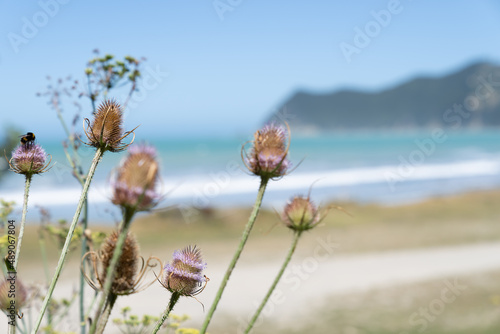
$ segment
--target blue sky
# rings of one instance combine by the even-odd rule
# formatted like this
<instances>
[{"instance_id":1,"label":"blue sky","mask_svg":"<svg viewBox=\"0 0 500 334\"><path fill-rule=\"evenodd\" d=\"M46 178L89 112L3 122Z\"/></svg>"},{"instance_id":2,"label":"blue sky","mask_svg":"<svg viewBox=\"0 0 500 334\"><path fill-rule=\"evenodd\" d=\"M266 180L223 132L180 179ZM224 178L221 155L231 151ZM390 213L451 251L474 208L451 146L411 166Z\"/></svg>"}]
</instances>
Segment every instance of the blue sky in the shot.
<instances>
[{"instance_id":1,"label":"blue sky","mask_svg":"<svg viewBox=\"0 0 500 334\"><path fill-rule=\"evenodd\" d=\"M482 60L500 62L500 4L495 1L394 1L266 1L260 0L144 1L94 1L58 0L25 1L5 0L0 2L0 119L2 125L15 124L22 132L33 131L40 136L62 137L62 131L45 99L34 96L46 86L46 76L84 78L83 71L95 48L120 57L127 55L147 57L144 74L155 72L149 89L144 89L136 107L127 112L126 127L142 124L136 135L145 139L155 136L226 136L252 133L278 105L298 89L319 92L325 92L344 87L379 89L396 84L416 75L438 75L452 71L473 61ZM348 44L358 49L349 58L344 55L340 47ZM360 37L356 40L357 31L366 31L372 36L360 43ZM37 31L25 34L27 24L38 24ZM13 43L13 35L24 38L23 43ZM71 105L66 105L66 116L72 115ZM82 102L88 113L88 103Z\"/></svg>"}]
</instances>

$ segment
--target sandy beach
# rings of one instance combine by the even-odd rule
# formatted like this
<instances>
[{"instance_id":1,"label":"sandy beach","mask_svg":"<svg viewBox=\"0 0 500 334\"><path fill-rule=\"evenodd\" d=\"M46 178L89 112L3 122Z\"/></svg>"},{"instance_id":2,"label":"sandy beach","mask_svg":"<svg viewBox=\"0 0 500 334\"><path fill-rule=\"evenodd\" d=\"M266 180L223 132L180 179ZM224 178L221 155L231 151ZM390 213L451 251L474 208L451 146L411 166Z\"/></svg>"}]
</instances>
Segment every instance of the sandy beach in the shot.
<instances>
[{"instance_id":1,"label":"sandy beach","mask_svg":"<svg viewBox=\"0 0 500 334\"><path fill-rule=\"evenodd\" d=\"M341 212L332 212L321 226L307 234L300 240L298 249L256 327L254 333L285 332L302 333L306 324L341 325L349 332L353 326L371 326L386 314L398 312L390 323L397 323L409 333L418 332L419 327L412 326L408 319L409 315L440 296L440 290L455 286L459 294L463 285L470 287L453 307L466 302L469 315L485 297L470 297L481 290L492 296L499 291L491 288L500 270L500 236L493 232L499 215L496 203L500 191L474 193L430 200L409 205L388 207L370 205L364 206L346 203L344 207L354 216L348 216ZM172 212L139 217L132 228L141 246L141 254L146 257L154 254L167 262L171 257L171 252L195 241L202 249L204 261L208 264L205 274L211 279L206 288L197 298L182 298L175 308L174 313L191 317L181 326L199 328L212 301L237 243L248 209L217 210L200 213L199 220L190 224L183 223L182 216ZM209 329L211 333L241 333L275 276L290 242L290 232L277 226L274 212L263 211L244 252L229 282ZM130 306L132 314L159 316L167 304L171 294L156 281L152 286L140 293L118 298L110 319L120 318L121 307ZM43 284L39 254L36 229L29 229L20 271L30 278L25 281ZM73 251L54 294L56 298L68 298L78 287L78 251ZM78 332L78 310L76 302L56 328L65 332ZM355 311L366 318L339 319L340 315ZM110 320L105 333L120 333L119 328ZM50 266L55 265L57 253L51 242ZM93 290L86 287L86 305L92 300ZM366 305L372 303L374 294L378 304L370 312ZM485 312L471 324L485 323ZM5 325L6 317L1 317L0 328ZM30 310L25 310L25 320L29 319ZM32 309L32 317L36 317L36 304ZM392 307L381 314L388 302ZM335 333L345 333L335 326ZM151 272L147 279L155 280ZM490 303L488 307L494 310L494 305ZM450 322L444 315L442 321Z\"/></svg>"},{"instance_id":2,"label":"sandy beach","mask_svg":"<svg viewBox=\"0 0 500 334\"><path fill-rule=\"evenodd\" d=\"M338 256L334 253L339 244L328 244L328 240L318 237L318 247L309 256L294 259L263 314L265 321L286 327L294 319L307 319L312 316L331 299L373 289L383 289L437 279L461 289L460 276L485 273L500 269L500 243L487 243L450 247L441 247L435 248ZM280 263L264 262L258 264L240 263L231 278L213 321L214 326L224 326L224 322L229 318L241 325L233 330L228 329L228 333L240 333L260 301L275 274ZM119 311L121 307L130 306L135 314L141 315L145 314L156 315L166 306L170 293L157 283L143 292L126 297L119 298L110 319L121 317ZM175 314L188 314L192 319L187 323L193 326L200 325L204 318L203 305L191 298L184 298L175 308ZM204 292L198 298L207 308L213 299L217 288L226 267L221 262L207 268L211 280ZM67 280L61 282L55 292L56 297L70 295L75 283ZM77 311L73 308L71 314L64 322L67 331L76 331ZM110 323L106 332L119 333L118 329ZM0 321L0 326L6 326L4 317Z\"/></svg>"}]
</instances>

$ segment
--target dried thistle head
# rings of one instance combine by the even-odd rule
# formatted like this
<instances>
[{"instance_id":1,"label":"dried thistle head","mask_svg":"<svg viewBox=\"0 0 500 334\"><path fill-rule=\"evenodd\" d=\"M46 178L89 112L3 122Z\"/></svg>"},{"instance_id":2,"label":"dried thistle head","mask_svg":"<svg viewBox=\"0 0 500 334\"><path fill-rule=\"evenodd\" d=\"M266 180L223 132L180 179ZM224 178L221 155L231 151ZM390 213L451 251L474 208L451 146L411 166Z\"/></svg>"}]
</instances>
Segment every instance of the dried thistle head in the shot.
<instances>
[{"instance_id":1,"label":"dried thistle head","mask_svg":"<svg viewBox=\"0 0 500 334\"><path fill-rule=\"evenodd\" d=\"M108 150L112 152L122 151L131 144L123 144L122 140L129 135L136 129L124 133L123 126L123 111L120 105L115 100L107 100L100 105L94 115L94 118L91 124L89 120L85 119L87 126L84 131L89 141L88 145L100 148L105 151Z\"/></svg>"},{"instance_id":2,"label":"dried thistle head","mask_svg":"<svg viewBox=\"0 0 500 334\"><path fill-rule=\"evenodd\" d=\"M131 146L128 155L118 169L116 179L113 183L113 195L112 202L117 205L127 208L132 208L138 211L148 210L156 205L160 196L156 190L159 178L159 164L156 157L156 152L153 147L145 145Z\"/></svg>"},{"instance_id":3,"label":"dried thistle head","mask_svg":"<svg viewBox=\"0 0 500 334\"><path fill-rule=\"evenodd\" d=\"M185 296L193 296L201 292L204 288L203 283L207 284L208 278L202 274L202 270L206 268L206 264L202 260L201 251L195 247L188 246L181 251L178 250L174 252L172 262L169 264L167 263L164 268L165 272L162 285L171 292L175 292Z\"/></svg>"},{"instance_id":4,"label":"dried thistle head","mask_svg":"<svg viewBox=\"0 0 500 334\"><path fill-rule=\"evenodd\" d=\"M287 138L286 130L282 126L278 126L274 124L270 124L259 130L254 135L254 139L252 148L244 161L247 167L253 174L270 179L281 177L285 175L290 165L290 163L287 157L289 147L286 142Z\"/></svg>"},{"instance_id":5,"label":"dried thistle head","mask_svg":"<svg viewBox=\"0 0 500 334\"><path fill-rule=\"evenodd\" d=\"M132 234L128 233L124 243L122 253L119 259L111 288L111 291L117 295L123 294L123 292L132 290L135 282L135 277L139 261L139 247L134 236ZM103 243L100 250L101 264L103 269L100 274L99 280L104 283L106 279L107 269L109 267L116 245L119 235L118 231L113 231Z\"/></svg>"},{"instance_id":6,"label":"dried thistle head","mask_svg":"<svg viewBox=\"0 0 500 334\"><path fill-rule=\"evenodd\" d=\"M124 243L123 249L116 268L114 278L111 287L111 293L118 295L129 295L144 290L152 284L154 280L144 283L145 275L148 270L154 268L159 264L161 268L161 261L155 257L150 257L146 262L139 254L139 247L137 242L131 233L128 233ZM105 284L107 273L119 235L118 231L113 231L106 239L103 243L99 252L92 251L85 254L82 259L81 269L86 280L92 288L98 291L102 290ZM85 272L84 267L84 263L90 259L90 273ZM90 278L95 276L95 281Z\"/></svg>"},{"instance_id":7,"label":"dried thistle head","mask_svg":"<svg viewBox=\"0 0 500 334\"><path fill-rule=\"evenodd\" d=\"M287 227L297 232L300 232L314 228L321 220L319 211L315 204L311 201L309 197L296 196L288 202L283 211L282 216L282 220Z\"/></svg>"},{"instance_id":8,"label":"dried thistle head","mask_svg":"<svg viewBox=\"0 0 500 334\"><path fill-rule=\"evenodd\" d=\"M28 144L30 145L21 144L12 152L12 156L8 163L11 170L19 174L29 175L38 174L48 171L51 160L51 156L48 162L47 161L48 156L42 147L38 144Z\"/></svg>"},{"instance_id":9,"label":"dried thistle head","mask_svg":"<svg viewBox=\"0 0 500 334\"><path fill-rule=\"evenodd\" d=\"M20 309L24 307L27 303L28 299L28 291L24 285L18 277L9 273L5 278L0 284L0 309L7 314L16 315Z\"/></svg>"}]
</instances>

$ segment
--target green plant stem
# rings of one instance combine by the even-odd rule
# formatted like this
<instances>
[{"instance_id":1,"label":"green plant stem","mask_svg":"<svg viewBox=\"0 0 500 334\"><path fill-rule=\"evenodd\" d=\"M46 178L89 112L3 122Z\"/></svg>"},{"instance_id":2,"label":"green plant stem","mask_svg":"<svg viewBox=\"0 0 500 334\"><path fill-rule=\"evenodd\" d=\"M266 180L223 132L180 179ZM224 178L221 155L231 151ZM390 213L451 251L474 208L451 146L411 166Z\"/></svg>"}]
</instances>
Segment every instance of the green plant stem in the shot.
<instances>
[{"instance_id":1,"label":"green plant stem","mask_svg":"<svg viewBox=\"0 0 500 334\"><path fill-rule=\"evenodd\" d=\"M98 293L97 291L94 291L94 295L91 301L89 306L87 308L87 312L86 310L84 319L88 319L88 318L95 303L97 299Z\"/></svg>"},{"instance_id":2,"label":"green plant stem","mask_svg":"<svg viewBox=\"0 0 500 334\"><path fill-rule=\"evenodd\" d=\"M64 149L66 156L67 160L74 172L74 176L78 179L82 186L84 185L84 177L79 172L78 166L79 167L81 166L79 156L77 152L77 148L75 144L75 137L70 131L62 115L62 113L58 96L54 96L51 102L56 111L57 116L64 130L72 148L75 160L72 159L66 149Z\"/></svg>"},{"instance_id":3,"label":"green plant stem","mask_svg":"<svg viewBox=\"0 0 500 334\"><path fill-rule=\"evenodd\" d=\"M58 312L57 317L51 324L50 327L53 328L57 328L60 323L66 319L69 312L79 293L75 292L74 292L72 296L67 305L66 305L62 308L62 312ZM60 311L60 310L61 309L57 310Z\"/></svg>"},{"instance_id":4,"label":"green plant stem","mask_svg":"<svg viewBox=\"0 0 500 334\"><path fill-rule=\"evenodd\" d=\"M68 127L67 126L62 114L61 110L59 106L60 105L59 100L56 96L54 96L51 101L54 108L55 108L57 116L59 119L68 138L71 138L71 133Z\"/></svg>"},{"instance_id":5,"label":"green plant stem","mask_svg":"<svg viewBox=\"0 0 500 334\"><path fill-rule=\"evenodd\" d=\"M97 148L94 158L89 170L87 178L84 185L78 205L65 241L57 267L46 295L32 333L35 334L38 330L53 293L56 284L59 278L67 255L69 251L70 243L86 198L89 188L91 182L98 164L104 152L101 148Z\"/></svg>"},{"instance_id":6,"label":"green plant stem","mask_svg":"<svg viewBox=\"0 0 500 334\"><path fill-rule=\"evenodd\" d=\"M92 114L95 114L96 110L95 103L95 99L92 94L93 94L92 91L90 74L87 74L87 81L89 96L90 101L91 99L92 109Z\"/></svg>"},{"instance_id":7,"label":"green plant stem","mask_svg":"<svg viewBox=\"0 0 500 334\"><path fill-rule=\"evenodd\" d=\"M21 223L18 239L17 244L15 257L14 261L14 265L13 265L16 272L17 272L17 268L21 249L22 241L24 233L24 229L26 220L28 201L29 190L31 182L32 175L30 174L26 174L25 185L24 197L22 214Z\"/></svg>"},{"instance_id":8,"label":"green plant stem","mask_svg":"<svg viewBox=\"0 0 500 334\"><path fill-rule=\"evenodd\" d=\"M8 324L8 334L15 334L16 332L16 327L15 322L16 322L14 319L14 324L11 324L10 322L10 318L8 318L9 323Z\"/></svg>"},{"instance_id":9,"label":"green plant stem","mask_svg":"<svg viewBox=\"0 0 500 334\"><path fill-rule=\"evenodd\" d=\"M17 242L15 257L13 267L15 272L17 272L17 268L21 249L22 241L24 234L24 230L26 219L29 191L32 175L30 174L26 174L25 182L25 186L23 206L22 214L21 223L19 234ZM13 321L13 325L9 320L8 327L8 334L16 334L16 328L17 316L15 316Z\"/></svg>"},{"instance_id":10,"label":"green plant stem","mask_svg":"<svg viewBox=\"0 0 500 334\"><path fill-rule=\"evenodd\" d=\"M42 229L44 227L40 227L39 237L38 237L40 248L40 249L45 276L46 282L49 282L50 278L50 274L49 273L47 255L46 250L46 246L44 232ZM52 324L52 313L50 307L47 311L48 324Z\"/></svg>"},{"instance_id":11,"label":"green plant stem","mask_svg":"<svg viewBox=\"0 0 500 334\"><path fill-rule=\"evenodd\" d=\"M85 280L82 271L80 271L80 281L79 298L79 302L80 324L81 334L85 334L86 332L85 310L84 299ZM82 225L83 234L81 248L81 259L84 255L88 250L87 241L86 235L85 237L85 232L88 226L88 199L86 199L84 203L83 214L83 227ZM84 272L86 263L85 262L82 264Z\"/></svg>"},{"instance_id":12,"label":"green plant stem","mask_svg":"<svg viewBox=\"0 0 500 334\"><path fill-rule=\"evenodd\" d=\"M52 99L52 102L58 117L73 150L74 161L65 148L64 150L66 155L67 160L73 170L73 174L83 187L85 183L85 176L81 172L81 166L79 157L75 143L75 136L70 131L62 115L59 102L58 96ZM79 310L80 318L81 334L85 334L86 330L84 300L84 294L85 280L82 272L80 272L80 297ZM86 198L84 203L83 214L83 233L86 229L88 224L88 199ZM82 257L88 251L85 237L83 236L81 248L82 250L81 255ZM49 314L49 324L50 322L50 312ZM83 265L85 269L85 263Z\"/></svg>"},{"instance_id":13,"label":"green plant stem","mask_svg":"<svg viewBox=\"0 0 500 334\"><path fill-rule=\"evenodd\" d=\"M132 218L135 213L135 209L129 208L124 209L123 216L123 220L120 228L120 232L113 254L111 261L107 269L106 278L104 286L102 290L102 295L99 303L97 308L96 315L92 324L89 331L90 334L97 333L102 333L106 325L107 319L100 319L102 314L101 310L103 310L104 306L108 299L113 281L114 280L115 270L122 252L128 231Z\"/></svg>"},{"instance_id":14,"label":"green plant stem","mask_svg":"<svg viewBox=\"0 0 500 334\"><path fill-rule=\"evenodd\" d=\"M31 306L28 310L28 324L29 325L25 326L26 330L25 333L28 333L31 329L31 324L33 323L32 318L33 313L33 309ZM24 320L24 317L23 318Z\"/></svg>"},{"instance_id":15,"label":"green plant stem","mask_svg":"<svg viewBox=\"0 0 500 334\"><path fill-rule=\"evenodd\" d=\"M48 263L46 249L45 236L43 235L43 231L41 231L40 230L38 239L39 241L40 249L44 271L46 281L49 281L50 277L48 269Z\"/></svg>"},{"instance_id":16,"label":"green plant stem","mask_svg":"<svg viewBox=\"0 0 500 334\"><path fill-rule=\"evenodd\" d=\"M172 311L174 307L181 295L177 292L173 292L170 299L169 303L161 318L158 322L153 330L152 334L156 334L160 329L168 317L171 311Z\"/></svg>"},{"instance_id":17,"label":"green plant stem","mask_svg":"<svg viewBox=\"0 0 500 334\"><path fill-rule=\"evenodd\" d=\"M22 333L27 333L28 329L24 315L22 319L21 319L23 327L23 330L19 331Z\"/></svg>"},{"instance_id":18,"label":"green plant stem","mask_svg":"<svg viewBox=\"0 0 500 334\"><path fill-rule=\"evenodd\" d=\"M103 333L103 332L115 303L117 298L117 295L111 292L108 296L104 309L99 319L99 326L97 329L97 333Z\"/></svg>"},{"instance_id":19,"label":"green plant stem","mask_svg":"<svg viewBox=\"0 0 500 334\"><path fill-rule=\"evenodd\" d=\"M256 200L251 214L245 228L241 238L240 242L236 251L228 267L217 292L214 301L211 306L208 312L204 322L200 331L200 334L205 334L212 317L222 296L224 290L229 280L231 274L234 269L244 247L255 222L259 212L267 184L269 179L264 177L262 177Z\"/></svg>"},{"instance_id":20,"label":"green plant stem","mask_svg":"<svg viewBox=\"0 0 500 334\"><path fill-rule=\"evenodd\" d=\"M285 270L288 265L295 250L299 239L301 235L301 231L294 232L294 237L291 246L283 264L281 267L279 272L261 303L259 307L250 321L248 326L246 330L245 329L245 334L248 334L251 330L262 311L281 278Z\"/></svg>"}]
</instances>

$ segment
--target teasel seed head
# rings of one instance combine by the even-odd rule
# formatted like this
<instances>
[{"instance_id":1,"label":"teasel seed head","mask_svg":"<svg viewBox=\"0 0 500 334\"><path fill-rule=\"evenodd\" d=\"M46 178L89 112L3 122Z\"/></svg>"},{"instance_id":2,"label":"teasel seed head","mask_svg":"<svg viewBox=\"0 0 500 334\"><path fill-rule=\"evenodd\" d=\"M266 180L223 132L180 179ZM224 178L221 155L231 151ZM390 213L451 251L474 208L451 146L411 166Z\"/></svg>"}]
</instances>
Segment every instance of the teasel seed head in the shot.
<instances>
[{"instance_id":1,"label":"teasel seed head","mask_svg":"<svg viewBox=\"0 0 500 334\"><path fill-rule=\"evenodd\" d=\"M111 288L111 292L117 295L129 294L134 291L136 283L136 275L140 261L138 244L135 238L132 234L128 233L123 246L123 250L118 262ZM113 231L103 243L101 246L100 255L102 268L99 274L99 279L102 287L106 281L107 269L109 267L116 245L119 235L118 231Z\"/></svg>"},{"instance_id":2,"label":"teasel seed head","mask_svg":"<svg viewBox=\"0 0 500 334\"><path fill-rule=\"evenodd\" d=\"M146 260L139 255L139 246L132 234L128 233L124 243L122 253L120 257L116 268L110 293L117 295L130 295L142 291L154 283L157 279L147 280L147 271L159 267L161 276L162 270L162 264L161 260L155 257L151 256ZM82 258L81 263L81 270L84 277L88 284L96 291L101 291L105 285L108 267L110 265L119 235L119 231L113 231L105 240L101 245L99 252L91 251L87 252ZM85 265L90 262L89 266Z\"/></svg>"},{"instance_id":3,"label":"teasel seed head","mask_svg":"<svg viewBox=\"0 0 500 334\"><path fill-rule=\"evenodd\" d=\"M287 134L285 128L272 123L257 131L254 135L253 145L249 153L243 158L247 167L253 174L270 179L277 178L284 176L290 166L290 163L287 157L289 146L286 142L287 140Z\"/></svg>"},{"instance_id":4,"label":"teasel seed head","mask_svg":"<svg viewBox=\"0 0 500 334\"><path fill-rule=\"evenodd\" d=\"M202 275L202 271L206 268L206 264L202 260L201 251L195 247L188 246L181 251L178 250L174 252L172 263L164 265L164 278L162 284L163 286L173 293L178 293L184 296L193 296L199 293L204 289L204 285L208 280L207 276Z\"/></svg>"},{"instance_id":5,"label":"teasel seed head","mask_svg":"<svg viewBox=\"0 0 500 334\"><path fill-rule=\"evenodd\" d=\"M12 274L8 274L5 278L0 284L0 309L8 314L13 309L11 305L15 305L14 308L15 308L14 312L17 314L19 310L27 304L28 300L28 291L23 284L19 278ZM11 298L14 294L15 298ZM11 302L14 301L14 303Z\"/></svg>"},{"instance_id":6,"label":"teasel seed head","mask_svg":"<svg viewBox=\"0 0 500 334\"><path fill-rule=\"evenodd\" d=\"M117 172L116 179L112 182L113 190L113 195L112 202L125 208L131 208L137 211L142 211L150 209L156 205L160 197L156 189L159 181L159 164L156 155L156 151L152 146L142 145L130 146L128 155L122 163Z\"/></svg>"},{"instance_id":7,"label":"teasel seed head","mask_svg":"<svg viewBox=\"0 0 500 334\"><path fill-rule=\"evenodd\" d=\"M321 220L319 211L315 204L311 201L309 197L296 196L288 202L283 211L282 216L282 220L287 227L297 232L302 232L314 228Z\"/></svg>"},{"instance_id":8,"label":"teasel seed head","mask_svg":"<svg viewBox=\"0 0 500 334\"><path fill-rule=\"evenodd\" d=\"M123 145L122 140L133 132L135 128L132 131L124 132L123 127L123 111L120 105L115 100L107 100L100 105L95 113L92 123L86 118L84 121L86 122L87 126L84 130L89 142L87 145L102 149L104 151L118 152L123 150L129 146L133 142L134 138L133 138L131 143Z\"/></svg>"},{"instance_id":9,"label":"teasel seed head","mask_svg":"<svg viewBox=\"0 0 500 334\"><path fill-rule=\"evenodd\" d=\"M48 162L47 161L48 156L43 148L38 144L25 145L21 144L12 152L12 156L8 163L11 170L19 174L29 175L38 174L48 171L50 168L51 156Z\"/></svg>"}]
</instances>

